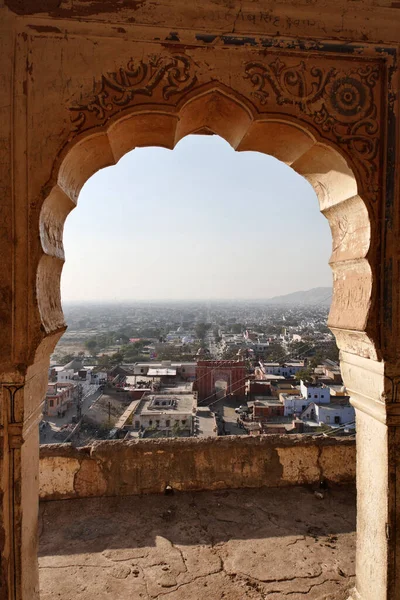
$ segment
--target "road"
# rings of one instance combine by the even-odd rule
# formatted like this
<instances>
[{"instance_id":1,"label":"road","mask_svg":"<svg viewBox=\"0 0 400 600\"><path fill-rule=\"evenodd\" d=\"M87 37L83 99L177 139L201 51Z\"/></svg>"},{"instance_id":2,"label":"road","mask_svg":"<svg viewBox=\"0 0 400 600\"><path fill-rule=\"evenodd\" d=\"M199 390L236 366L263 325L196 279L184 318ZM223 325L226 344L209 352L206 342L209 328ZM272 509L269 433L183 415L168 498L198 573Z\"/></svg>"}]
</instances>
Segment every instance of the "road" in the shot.
<instances>
[{"instance_id":1,"label":"road","mask_svg":"<svg viewBox=\"0 0 400 600\"><path fill-rule=\"evenodd\" d=\"M223 419L223 423L221 429L224 430L226 435L245 435L246 433L244 429L237 424L238 415L234 410L241 405L247 404L243 401L236 400L231 398L226 398L222 400L217 402L212 409L220 415Z\"/></svg>"},{"instance_id":2,"label":"road","mask_svg":"<svg viewBox=\"0 0 400 600\"><path fill-rule=\"evenodd\" d=\"M72 421L72 417L77 415L77 408L74 404L66 413L64 417L52 416L47 416L42 419L49 424L44 428L39 430L40 444L62 443L62 437L59 433L62 427L71 423ZM90 384L86 382L82 382L82 390L83 394L81 403L82 415L84 415L93 403L102 393L99 388L100 386L96 384Z\"/></svg>"},{"instance_id":3,"label":"road","mask_svg":"<svg viewBox=\"0 0 400 600\"><path fill-rule=\"evenodd\" d=\"M195 433L196 437L217 437L217 431L214 431L215 425L215 420L208 407L203 406L198 408L195 419L195 423L197 423L197 428L195 429Z\"/></svg>"},{"instance_id":4,"label":"road","mask_svg":"<svg viewBox=\"0 0 400 600\"><path fill-rule=\"evenodd\" d=\"M210 357L217 360L221 358L221 351L215 340L214 332L210 331L209 330L206 340L210 354Z\"/></svg>"}]
</instances>

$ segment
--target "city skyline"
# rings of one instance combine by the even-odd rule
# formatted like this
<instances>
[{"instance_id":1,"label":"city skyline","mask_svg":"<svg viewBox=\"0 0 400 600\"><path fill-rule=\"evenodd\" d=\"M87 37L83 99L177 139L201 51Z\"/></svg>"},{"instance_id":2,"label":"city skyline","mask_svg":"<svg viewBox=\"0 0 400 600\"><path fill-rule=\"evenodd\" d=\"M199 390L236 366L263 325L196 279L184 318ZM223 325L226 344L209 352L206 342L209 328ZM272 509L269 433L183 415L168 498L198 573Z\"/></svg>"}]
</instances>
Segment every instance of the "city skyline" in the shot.
<instances>
[{"instance_id":1,"label":"city skyline","mask_svg":"<svg viewBox=\"0 0 400 600\"><path fill-rule=\"evenodd\" d=\"M65 223L64 241L66 258L62 279L62 302L93 302L168 301L261 300L288 293L332 284L332 275L328 264L331 248L331 236L328 223L319 212L317 197L308 182L284 164L269 156L254 152L237 153L223 140L216 136L189 136L181 141L172 152L162 148L139 148L125 155L116 166L101 170L88 180L81 192L77 206Z\"/></svg>"}]
</instances>

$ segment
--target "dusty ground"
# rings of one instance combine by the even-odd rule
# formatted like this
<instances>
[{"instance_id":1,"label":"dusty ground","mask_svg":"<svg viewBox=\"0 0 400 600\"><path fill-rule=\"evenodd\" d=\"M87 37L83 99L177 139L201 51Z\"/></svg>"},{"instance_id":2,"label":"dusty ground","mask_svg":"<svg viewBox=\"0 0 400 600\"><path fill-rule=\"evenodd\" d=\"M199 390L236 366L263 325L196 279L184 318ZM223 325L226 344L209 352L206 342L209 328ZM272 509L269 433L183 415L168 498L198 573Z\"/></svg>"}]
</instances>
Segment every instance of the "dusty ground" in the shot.
<instances>
[{"instance_id":1,"label":"dusty ground","mask_svg":"<svg viewBox=\"0 0 400 600\"><path fill-rule=\"evenodd\" d=\"M71 341L65 340L61 339L56 346L53 353L52 357L56 357L60 358L68 354L71 354L77 356L80 352L84 352L86 356L88 353L86 349L84 341Z\"/></svg>"},{"instance_id":2,"label":"dusty ground","mask_svg":"<svg viewBox=\"0 0 400 600\"><path fill-rule=\"evenodd\" d=\"M40 568L41 600L126 600L167 600L277 600L287 598L295 600L346 600L353 582L355 543L355 492L353 487L343 487L328 491L323 500L316 498L310 489L300 487L281 489L237 490L174 495L74 500L43 503L41 507Z\"/></svg>"},{"instance_id":3,"label":"dusty ground","mask_svg":"<svg viewBox=\"0 0 400 600\"><path fill-rule=\"evenodd\" d=\"M85 413L82 425L79 431L75 434L71 440L74 446L80 446L89 444L98 439L106 439L111 429L132 401L132 399L129 394L106 388L106 390L90 407Z\"/></svg>"}]
</instances>

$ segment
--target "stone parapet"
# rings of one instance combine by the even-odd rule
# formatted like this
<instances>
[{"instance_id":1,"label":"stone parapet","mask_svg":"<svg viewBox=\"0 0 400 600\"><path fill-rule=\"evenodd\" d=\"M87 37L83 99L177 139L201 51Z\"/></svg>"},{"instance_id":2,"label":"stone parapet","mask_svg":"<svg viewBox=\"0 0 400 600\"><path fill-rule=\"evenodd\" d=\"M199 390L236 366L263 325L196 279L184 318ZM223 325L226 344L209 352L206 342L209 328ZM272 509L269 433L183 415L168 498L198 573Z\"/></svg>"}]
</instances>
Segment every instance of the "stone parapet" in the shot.
<instances>
[{"instance_id":1,"label":"stone parapet","mask_svg":"<svg viewBox=\"0 0 400 600\"><path fill-rule=\"evenodd\" d=\"M88 447L74 448L69 444L40 446L40 499L46 500L106 496L136 495L163 492L167 484L180 491L193 491L235 488L280 487L307 484L315 484L322 480L338 484L354 482L356 467L356 447L354 438L330 438L292 435L288 436L270 435L254 437L231 436L203 439L165 439L130 441L99 441Z\"/></svg>"}]
</instances>

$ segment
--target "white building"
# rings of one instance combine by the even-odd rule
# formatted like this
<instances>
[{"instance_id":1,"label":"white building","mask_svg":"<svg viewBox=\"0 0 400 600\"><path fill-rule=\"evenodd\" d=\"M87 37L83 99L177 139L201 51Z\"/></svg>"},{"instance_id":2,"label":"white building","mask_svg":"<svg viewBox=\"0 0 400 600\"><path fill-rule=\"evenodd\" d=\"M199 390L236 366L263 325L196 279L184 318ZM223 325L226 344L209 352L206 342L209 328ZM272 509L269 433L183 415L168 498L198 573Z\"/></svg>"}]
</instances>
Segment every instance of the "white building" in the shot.
<instances>
[{"instance_id":1,"label":"white building","mask_svg":"<svg viewBox=\"0 0 400 600\"><path fill-rule=\"evenodd\" d=\"M334 427L338 427L344 424L353 423L355 420L355 409L349 404L335 404L323 405L311 402L303 412L301 416L303 419L313 421L319 426L323 424Z\"/></svg>"},{"instance_id":2,"label":"white building","mask_svg":"<svg viewBox=\"0 0 400 600\"><path fill-rule=\"evenodd\" d=\"M63 369L57 371L57 383L62 383L71 382L74 378L74 370L72 369Z\"/></svg>"},{"instance_id":3,"label":"white building","mask_svg":"<svg viewBox=\"0 0 400 600\"><path fill-rule=\"evenodd\" d=\"M168 368L176 370L176 375L184 379L189 381L194 380L196 374L197 362L180 362L162 361L160 362L151 362L135 363L133 370L133 374L137 376L147 376L149 369L161 369Z\"/></svg>"},{"instance_id":4,"label":"white building","mask_svg":"<svg viewBox=\"0 0 400 600\"><path fill-rule=\"evenodd\" d=\"M306 409L310 402L305 398L301 396L285 393L281 393L279 396L280 403L281 401L284 406L284 416L292 416L296 414L300 414Z\"/></svg>"},{"instance_id":5,"label":"white building","mask_svg":"<svg viewBox=\"0 0 400 600\"><path fill-rule=\"evenodd\" d=\"M256 352L263 352L267 351L270 345L270 341L265 339L258 339L258 341L253 342L251 345L252 349Z\"/></svg>"},{"instance_id":6,"label":"white building","mask_svg":"<svg viewBox=\"0 0 400 600\"><path fill-rule=\"evenodd\" d=\"M262 373L272 375L278 375L288 377L295 375L300 370L304 369L304 361L293 361L284 363L272 362L263 362L259 362Z\"/></svg>"},{"instance_id":7,"label":"white building","mask_svg":"<svg viewBox=\"0 0 400 600\"><path fill-rule=\"evenodd\" d=\"M193 434L193 426L194 416L196 412L197 404L193 394L172 395L160 395L148 395L140 401L135 410L132 416L132 424L135 430L139 430L144 433L158 432L167 437L186 435L187 436Z\"/></svg>"},{"instance_id":8,"label":"white building","mask_svg":"<svg viewBox=\"0 0 400 600\"><path fill-rule=\"evenodd\" d=\"M314 402L324 404L330 404L330 388L322 384L313 384L305 382L302 380L300 380L300 387L301 395L305 398L309 400L309 402Z\"/></svg>"}]
</instances>

